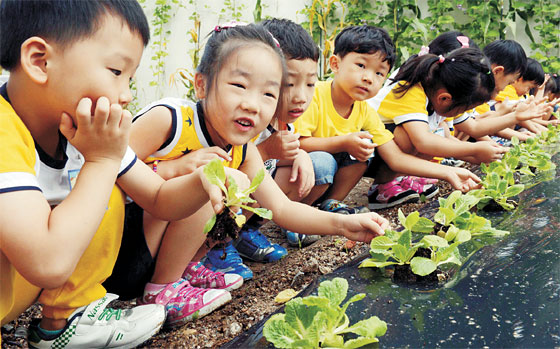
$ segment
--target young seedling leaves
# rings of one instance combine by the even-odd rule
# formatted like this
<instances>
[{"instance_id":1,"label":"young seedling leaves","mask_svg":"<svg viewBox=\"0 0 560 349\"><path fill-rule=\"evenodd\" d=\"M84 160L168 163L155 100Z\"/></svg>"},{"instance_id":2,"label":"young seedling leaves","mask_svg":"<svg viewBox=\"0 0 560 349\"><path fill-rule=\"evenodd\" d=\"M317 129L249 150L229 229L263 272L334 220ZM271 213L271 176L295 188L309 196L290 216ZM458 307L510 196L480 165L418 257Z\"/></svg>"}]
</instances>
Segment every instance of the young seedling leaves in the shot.
<instances>
[{"instance_id":1,"label":"young seedling leaves","mask_svg":"<svg viewBox=\"0 0 560 349\"><path fill-rule=\"evenodd\" d=\"M425 276L431 273L436 270L437 266L435 262L428 258L422 257L414 257L411 261L410 265L411 267L412 272L417 275L424 276Z\"/></svg>"}]
</instances>

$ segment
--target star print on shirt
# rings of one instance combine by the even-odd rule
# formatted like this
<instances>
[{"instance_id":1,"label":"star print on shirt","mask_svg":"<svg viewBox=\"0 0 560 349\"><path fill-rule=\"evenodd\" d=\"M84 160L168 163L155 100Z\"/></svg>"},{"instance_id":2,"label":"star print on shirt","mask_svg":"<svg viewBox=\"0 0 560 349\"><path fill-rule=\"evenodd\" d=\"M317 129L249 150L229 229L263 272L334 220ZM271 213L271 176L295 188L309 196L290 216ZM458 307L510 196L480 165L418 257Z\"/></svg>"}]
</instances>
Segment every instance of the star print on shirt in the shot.
<instances>
[{"instance_id":1,"label":"star print on shirt","mask_svg":"<svg viewBox=\"0 0 560 349\"><path fill-rule=\"evenodd\" d=\"M192 126L192 121L190 117L186 119L185 122L187 122L189 126Z\"/></svg>"},{"instance_id":2,"label":"star print on shirt","mask_svg":"<svg viewBox=\"0 0 560 349\"><path fill-rule=\"evenodd\" d=\"M184 151L181 152L185 155L191 152L191 150L186 147Z\"/></svg>"}]
</instances>

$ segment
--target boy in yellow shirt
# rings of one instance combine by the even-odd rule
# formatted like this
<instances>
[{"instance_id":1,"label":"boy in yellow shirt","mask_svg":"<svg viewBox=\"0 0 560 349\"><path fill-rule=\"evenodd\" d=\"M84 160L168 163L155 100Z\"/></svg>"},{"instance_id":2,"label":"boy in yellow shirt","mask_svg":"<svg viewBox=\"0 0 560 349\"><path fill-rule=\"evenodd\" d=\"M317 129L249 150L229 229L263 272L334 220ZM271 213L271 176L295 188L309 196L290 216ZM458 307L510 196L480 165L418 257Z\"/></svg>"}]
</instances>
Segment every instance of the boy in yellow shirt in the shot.
<instances>
[{"instance_id":1,"label":"boy in yellow shirt","mask_svg":"<svg viewBox=\"0 0 560 349\"><path fill-rule=\"evenodd\" d=\"M11 73L8 82L0 87L0 137L2 141L0 163L0 259L1 271L0 316L2 324L14 319L37 299L43 306L43 317L40 323L32 324L29 339L31 347L133 347L141 344L160 329L166 317L164 305L152 304L125 310L106 307L117 296L108 294L101 284L111 273L119 250L125 217L124 202L127 194L144 208L162 219L175 220L192 214L208 201L210 191L216 211L222 208L219 188L208 185L201 171L166 182L139 160L127 145L131 121L130 113L122 109L132 98L129 86L149 38L148 22L137 1L52 0L34 1L4 0L0 4L0 32L10 34L0 36L0 65ZM190 197L185 201L179 191Z\"/></svg>"},{"instance_id":2,"label":"boy in yellow shirt","mask_svg":"<svg viewBox=\"0 0 560 349\"><path fill-rule=\"evenodd\" d=\"M334 80L317 83L313 100L309 108L295 123L296 131L301 135L300 146L306 151L324 151L324 168L330 168L331 175L327 179L327 183L315 186L307 198L323 199L319 208L329 211L336 211L341 202L364 174L376 178L377 165L369 166L373 157L381 157L395 172L447 180L456 188L467 191L476 185L477 177L468 170L448 167L437 164L403 153L393 140L393 134L386 129L375 111L365 101L374 96L382 86L394 62L395 56L393 43L385 30L365 25L347 27L336 36L334 54L328 61L334 74ZM371 194L369 207L374 209L388 207L413 200L418 200L418 193L411 189L401 188L398 181L384 181L388 195Z\"/></svg>"}]
</instances>

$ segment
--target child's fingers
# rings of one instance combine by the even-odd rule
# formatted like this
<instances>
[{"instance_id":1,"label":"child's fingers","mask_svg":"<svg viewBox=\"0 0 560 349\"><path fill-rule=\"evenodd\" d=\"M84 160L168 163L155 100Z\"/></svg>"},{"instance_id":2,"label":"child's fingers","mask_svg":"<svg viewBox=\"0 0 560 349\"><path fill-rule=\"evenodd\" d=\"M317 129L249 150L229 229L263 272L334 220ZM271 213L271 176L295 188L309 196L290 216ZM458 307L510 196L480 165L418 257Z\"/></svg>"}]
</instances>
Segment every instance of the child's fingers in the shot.
<instances>
[{"instance_id":1,"label":"child's fingers","mask_svg":"<svg viewBox=\"0 0 560 349\"><path fill-rule=\"evenodd\" d=\"M91 113L92 103L91 99L87 98L82 98L79 102L76 109L75 122L77 127L86 127L91 124L91 119L92 117Z\"/></svg>"},{"instance_id":2,"label":"child's fingers","mask_svg":"<svg viewBox=\"0 0 560 349\"><path fill-rule=\"evenodd\" d=\"M232 160L231 156L223 149L219 147L215 146L214 147L208 148L210 152L225 160L230 161Z\"/></svg>"},{"instance_id":3,"label":"child's fingers","mask_svg":"<svg viewBox=\"0 0 560 349\"><path fill-rule=\"evenodd\" d=\"M123 112L121 116L119 126L123 131L128 132L128 131L131 127L132 121L132 116L129 110L123 110Z\"/></svg>"},{"instance_id":4,"label":"child's fingers","mask_svg":"<svg viewBox=\"0 0 560 349\"><path fill-rule=\"evenodd\" d=\"M111 107L109 100L105 97L100 97L96 102L94 114L92 123L97 127L104 127L106 124L110 113Z\"/></svg>"},{"instance_id":5,"label":"child's fingers","mask_svg":"<svg viewBox=\"0 0 560 349\"><path fill-rule=\"evenodd\" d=\"M61 116L60 123L59 127L60 131L66 139L71 140L73 139L75 134L77 130L73 123L72 119L68 114L63 112Z\"/></svg>"},{"instance_id":6,"label":"child's fingers","mask_svg":"<svg viewBox=\"0 0 560 349\"><path fill-rule=\"evenodd\" d=\"M118 128L121 122L123 111L122 107L118 104L111 104L109 108L109 113L107 117L107 126L111 128Z\"/></svg>"},{"instance_id":7,"label":"child's fingers","mask_svg":"<svg viewBox=\"0 0 560 349\"><path fill-rule=\"evenodd\" d=\"M209 198L210 202L215 213L218 214L223 211L223 200L222 191L218 186L214 185L210 185L210 186L207 191Z\"/></svg>"},{"instance_id":8,"label":"child's fingers","mask_svg":"<svg viewBox=\"0 0 560 349\"><path fill-rule=\"evenodd\" d=\"M299 172L299 166L296 165L292 166L292 167L289 181L293 183L294 182L297 180Z\"/></svg>"},{"instance_id":9,"label":"child's fingers","mask_svg":"<svg viewBox=\"0 0 560 349\"><path fill-rule=\"evenodd\" d=\"M365 131L360 131L362 132L358 132L358 136L361 138L366 139L372 139L373 137L369 132Z\"/></svg>"}]
</instances>

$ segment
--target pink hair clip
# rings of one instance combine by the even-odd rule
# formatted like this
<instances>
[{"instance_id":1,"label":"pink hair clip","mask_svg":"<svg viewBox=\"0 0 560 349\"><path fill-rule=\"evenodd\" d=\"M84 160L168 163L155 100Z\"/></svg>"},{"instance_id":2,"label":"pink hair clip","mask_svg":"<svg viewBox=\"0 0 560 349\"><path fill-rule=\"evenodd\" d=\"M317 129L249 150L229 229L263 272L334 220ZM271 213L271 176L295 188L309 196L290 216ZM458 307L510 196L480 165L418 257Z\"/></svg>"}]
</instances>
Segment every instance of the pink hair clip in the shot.
<instances>
[{"instance_id":1,"label":"pink hair clip","mask_svg":"<svg viewBox=\"0 0 560 349\"><path fill-rule=\"evenodd\" d=\"M248 23L235 21L225 22L224 24L215 26L214 30L215 32L219 32L223 30L223 29L234 28L232 27L243 26L248 25Z\"/></svg>"},{"instance_id":2,"label":"pink hair clip","mask_svg":"<svg viewBox=\"0 0 560 349\"><path fill-rule=\"evenodd\" d=\"M439 55L439 58L438 63L440 63L440 64L444 62L445 61L445 57L443 55Z\"/></svg>"},{"instance_id":3,"label":"pink hair clip","mask_svg":"<svg viewBox=\"0 0 560 349\"><path fill-rule=\"evenodd\" d=\"M428 54L429 52L429 47L427 46L422 46L418 54L418 56L422 56Z\"/></svg>"},{"instance_id":4,"label":"pink hair clip","mask_svg":"<svg viewBox=\"0 0 560 349\"><path fill-rule=\"evenodd\" d=\"M462 45L461 48L469 48L469 38L466 36L458 36L457 39L461 44Z\"/></svg>"}]
</instances>

